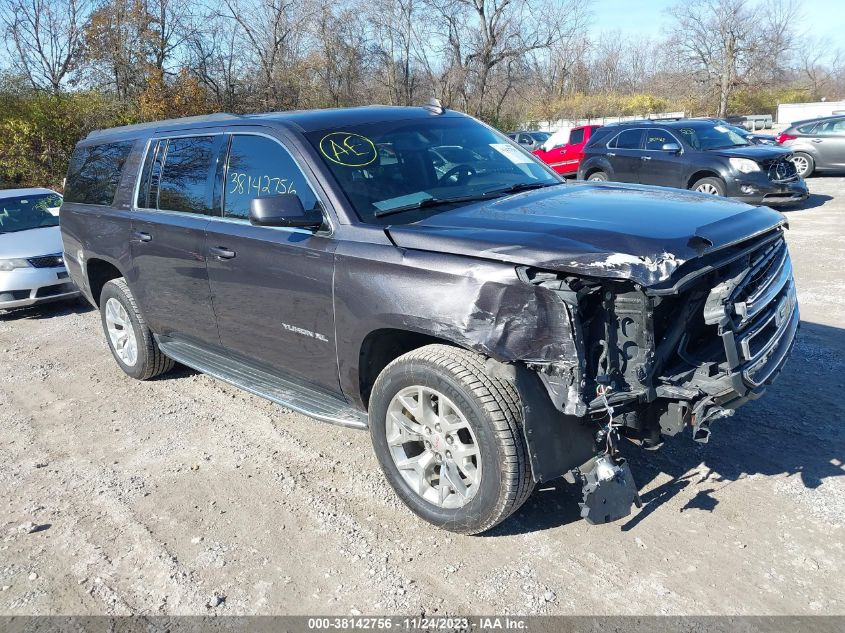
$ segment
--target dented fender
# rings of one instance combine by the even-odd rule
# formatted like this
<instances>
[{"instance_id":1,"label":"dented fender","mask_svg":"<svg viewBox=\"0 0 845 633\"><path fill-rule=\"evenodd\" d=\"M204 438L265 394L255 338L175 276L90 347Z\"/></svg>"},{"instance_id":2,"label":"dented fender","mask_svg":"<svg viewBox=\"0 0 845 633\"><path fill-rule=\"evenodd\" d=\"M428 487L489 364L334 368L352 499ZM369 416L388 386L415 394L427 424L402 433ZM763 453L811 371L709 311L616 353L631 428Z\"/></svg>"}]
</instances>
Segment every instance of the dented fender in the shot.
<instances>
[{"instance_id":1,"label":"dented fender","mask_svg":"<svg viewBox=\"0 0 845 633\"><path fill-rule=\"evenodd\" d=\"M355 243L345 245L338 251L334 284L337 342L341 385L346 395L360 404L360 370L356 362L365 337L378 330L399 330L426 335L471 349L503 363L517 363L566 368L577 364L578 355L570 317L565 304L554 291L527 283L518 276L516 267L512 265L451 255L422 252L385 245Z\"/></svg>"}]
</instances>

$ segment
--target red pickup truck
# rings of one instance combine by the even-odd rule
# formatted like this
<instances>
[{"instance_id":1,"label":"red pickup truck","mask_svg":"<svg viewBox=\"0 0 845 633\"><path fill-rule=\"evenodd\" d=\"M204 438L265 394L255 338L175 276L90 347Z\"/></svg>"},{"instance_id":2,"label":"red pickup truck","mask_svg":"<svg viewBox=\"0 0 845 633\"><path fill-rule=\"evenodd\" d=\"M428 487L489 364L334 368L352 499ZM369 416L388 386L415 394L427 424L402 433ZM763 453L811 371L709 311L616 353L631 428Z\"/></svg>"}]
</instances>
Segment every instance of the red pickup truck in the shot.
<instances>
[{"instance_id":1,"label":"red pickup truck","mask_svg":"<svg viewBox=\"0 0 845 633\"><path fill-rule=\"evenodd\" d=\"M586 144L595 130L602 126L596 125L588 125L571 128L567 142L547 149L542 147L532 152L558 173L563 174L572 174L576 173L584 154L583 151Z\"/></svg>"}]
</instances>

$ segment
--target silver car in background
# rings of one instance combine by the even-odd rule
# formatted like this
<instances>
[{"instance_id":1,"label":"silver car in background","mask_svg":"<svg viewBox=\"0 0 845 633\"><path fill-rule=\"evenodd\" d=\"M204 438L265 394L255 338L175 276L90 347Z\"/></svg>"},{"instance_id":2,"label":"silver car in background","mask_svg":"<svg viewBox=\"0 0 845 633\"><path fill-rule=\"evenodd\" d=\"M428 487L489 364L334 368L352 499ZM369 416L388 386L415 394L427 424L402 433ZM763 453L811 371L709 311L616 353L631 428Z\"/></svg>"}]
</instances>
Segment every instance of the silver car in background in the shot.
<instances>
[{"instance_id":1,"label":"silver car in background","mask_svg":"<svg viewBox=\"0 0 845 633\"><path fill-rule=\"evenodd\" d=\"M777 142L794 152L792 160L800 177L806 178L816 171L835 170L845 170L845 114L795 122L777 137Z\"/></svg>"},{"instance_id":2,"label":"silver car in background","mask_svg":"<svg viewBox=\"0 0 845 633\"><path fill-rule=\"evenodd\" d=\"M79 295L79 291L70 279L64 264L62 242L59 225L58 210L63 199L57 192L47 189L9 189L0 191L0 310L30 306L40 303L72 298Z\"/></svg>"}]
</instances>

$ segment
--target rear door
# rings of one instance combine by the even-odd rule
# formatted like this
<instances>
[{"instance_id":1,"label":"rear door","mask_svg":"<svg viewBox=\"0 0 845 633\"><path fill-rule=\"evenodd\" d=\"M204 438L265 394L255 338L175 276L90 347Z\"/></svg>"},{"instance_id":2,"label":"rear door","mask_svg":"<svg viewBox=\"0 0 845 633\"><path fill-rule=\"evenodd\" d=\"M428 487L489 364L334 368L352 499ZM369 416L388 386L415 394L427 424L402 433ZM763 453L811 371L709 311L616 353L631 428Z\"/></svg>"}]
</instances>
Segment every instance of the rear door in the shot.
<instances>
[{"instance_id":1,"label":"rear door","mask_svg":"<svg viewBox=\"0 0 845 633\"><path fill-rule=\"evenodd\" d=\"M222 343L229 351L249 361L312 383L335 392L340 392L335 341L332 282L333 278L335 241L329 224L317 231L294 228L252 226L248 219L251 199L288 193L296 193L307 210L321 204L307 176L280 139L264 128L245 128L232 135L226 168L222 219L212 221L208 226L207 250L225 255L209 254L208 271L213 303Z\"/></svg>"},{"instance_id":2,"label":"rear door","mask_svg":"<svg viewBox=\"0 0 845 633\"><path fill-rule=\"evenodd\" d=\"M838 169L845 167L845 117L838 119L832 119L821 123L817 125L810 140L817 148L817 167Z\"/></svg>"},{"instance_id":3,"label":"rear door","mask_svg":"<svg viewBox=\"0 0 845 633\"><path fill-rule=\"evenodd\" d=\"M622 131L610 140L606 155L614 173L609 175L611 180L634 183L638 182L639 174L642 162L641 158L642 154L641 143L644 130L639 127Z\"/></svg>"},{"instance_id":4,"label":"rear door","mask_svg":"<svg viewBox=\"0 0 845 633\"><path fill-rule=\"evenodd\" d=\"M226 137L222 134L199 134L188 136L153 138L150 142L132 214L130 242L131 266L128 282L150 327L158 334L185 339L205 345L219 346L219 339L210 297L205 252L206 228L211 217L220 213L219 188L216 183L222 173L222 160Z\"/></svg>"},{"instance_id":5,"label":"rear door","mask_svg":"<svg viewBox=\"0 0 845 633\"><path fill-rule=\"evenodd\" d=\"M661 149L664 144L674 143L682 147L681 142L665 129L646 129L645 135L641 169L639 177L639 183L670 187L685 188L685 177L686 165L682 152L668 152Z\"/></svg>"}]
</instances>

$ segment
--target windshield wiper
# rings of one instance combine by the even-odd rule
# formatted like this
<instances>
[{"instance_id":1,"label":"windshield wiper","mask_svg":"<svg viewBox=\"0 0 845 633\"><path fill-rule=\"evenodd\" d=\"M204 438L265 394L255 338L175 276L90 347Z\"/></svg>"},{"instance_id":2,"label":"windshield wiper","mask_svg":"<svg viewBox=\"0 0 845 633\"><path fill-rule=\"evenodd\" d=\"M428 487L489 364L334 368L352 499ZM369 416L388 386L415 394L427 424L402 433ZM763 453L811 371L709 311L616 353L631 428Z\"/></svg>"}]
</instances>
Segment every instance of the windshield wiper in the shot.
<instances>
[{"instance_id":1,"label":"windshield wiper","mask_svg":"<svg viewBox=\"0 0 845 633\"><path fill-rule=\"evenodd\" d=\"M549 182L539 183L535 182L531 183L525 182L527 183L517 183L502 189L494 190L484 195L499 194L504 195L553 186L564 184L563 182Z\"/></svg>"},{"instance_id":2,"label":"windshield wiper","mask_svg":"<svg viewBox=\"0 0 845 633\"><path fill-rule=\"evenodd\" d=\"M427 197L420 200L414 203L397 207L381 210L377 210L374 214L375 217L382 217L396 213L423 208L432 207L448 204L462 203L466 202L479 201L529 190L552 186L564 183L552 182L545 183L518 183L505 188L488 191L483 193L465 196L445 198Z\"/></svg>"},{"instance_id":3,"label":"windshield wiper","mask_svg":"<svg viewBox=\"0 0 845 633\"><path fill-rule=\"evenodd\" d=\"M442 205L483 200L489 197L486 193L467 196L445 198L427 197L411 204L381 210L377 210L374 214L375 217L381 217L405 211Z\"/></svg>"}]
</instances>

